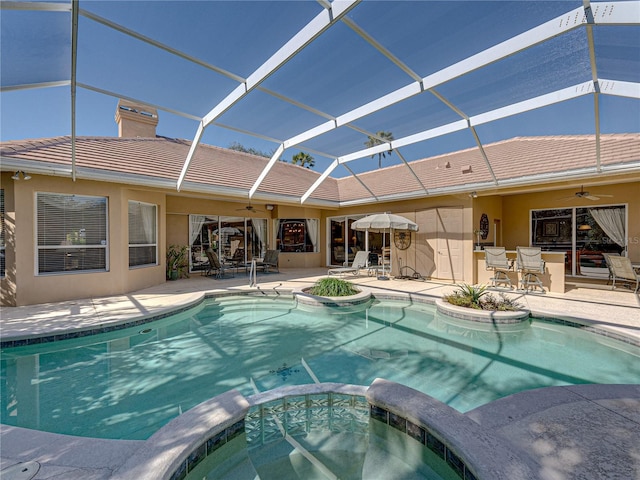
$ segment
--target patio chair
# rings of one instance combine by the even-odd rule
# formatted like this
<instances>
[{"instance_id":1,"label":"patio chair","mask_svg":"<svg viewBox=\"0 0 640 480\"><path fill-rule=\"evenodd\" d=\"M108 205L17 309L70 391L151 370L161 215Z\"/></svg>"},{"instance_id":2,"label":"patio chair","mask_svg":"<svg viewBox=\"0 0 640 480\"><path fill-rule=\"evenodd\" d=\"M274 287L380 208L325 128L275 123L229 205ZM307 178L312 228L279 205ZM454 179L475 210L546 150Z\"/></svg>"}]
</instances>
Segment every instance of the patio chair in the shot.
<instances>
[{"instance_id":1,"label":"patio chair","mask_svg":"<svg viewBox=\"0 0 640 480\"><path fill-rule=\"evenodd\" d=\"M361 250L356 253L353 261L351 266L347 267L332 268L327 271L329 276L335 275L339 276L343 276L350 273L357 277L361 269L367 268L369 256L369 251Z\"/></svg>"},{"instance_id":2,"label":"patio chair","mask_svg":"<svg viewBox=\"0 0 640 480\"><path fill-rule=\"evenodd\" d=\"M508 259L506 255L506 249L503 247L484 247L486 269L493 271L493 277L490 278L491 284L494 288L501 284L505 285L512 289L512 282L507 273L514 270L514 259Z\"/></svg>"},{"instance_id":3,"label":"patio chair","mask_svg":"<svg viewBox=\"0 0 640 480\"><path fill-rule=\"evenodd\" d=\"M618 253L603 253L603 256L605 260L607 268L608 268L608 276L607 285L612 281L613 277L613 273L609 259L609 256L620 256L620 254Z\"/></svg>"},{"instance_id":4,"label":"patio chair","mask_svg":"<svg viewBox=\"0 0 640 480\"><path fill-rule=\"evenodd\" d=\"M206 271L205 275L208 276L214 275L217 278L222 278L226 274L227 270L227 266L221 263L217 255L211 248L206 248L205 252L209 261L209 264ZM230 271L233 273L233 270Z\"/></svg>"},{"instance_id":5,"label":"patio chair","mask_svg":"<svg viewBox=\"0 0 640 480\"><path fill-rule=\"evenodd\" d=\"M522 290L528 291L532 288L540 287L540 289L544 292L543 284L538 275L545 273L545 263L541 256L541 249L538 247L517 247L517 269L521 274L520 285Z\"/></svg>"},{"instance_id":6,"label":"patio chair","mask_svg":"<svg viewBox=\"0 0 640 480\"><path fill-rule=\"evenodd\" d=\"M279 257L279 250L267 250L262 261L257 262L256 265L258 268L262 268L265 273L269 273L270 268L275 268L275 273L279 273L278 261Z\"/></svg>"},{"instance_id":7,"label":"patio chair","mask_svg":"<svg viewBox=\"0 0 640 480\"><path fill-rule=\"evenodd\" d=\"M631 287L635 281L635 288L634 293L637 293L640 285L640 276L635 271L632 265L631 260L627 257L612 255L606 255L605 257L611 273L613 282L612 289L615 289L616 281L623 282L627 286Z\"/></svg>"}]
</instances>

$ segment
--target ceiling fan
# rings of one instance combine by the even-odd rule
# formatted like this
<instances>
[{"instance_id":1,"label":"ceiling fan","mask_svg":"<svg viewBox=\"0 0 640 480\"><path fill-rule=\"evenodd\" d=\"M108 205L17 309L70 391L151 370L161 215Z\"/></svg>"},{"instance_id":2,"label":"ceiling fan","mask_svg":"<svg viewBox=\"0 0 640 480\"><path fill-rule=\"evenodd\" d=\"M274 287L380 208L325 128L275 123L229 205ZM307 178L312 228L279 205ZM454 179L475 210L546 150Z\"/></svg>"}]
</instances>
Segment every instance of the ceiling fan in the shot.
<instances>
[{"instance_id":1,"label":"ceiling fan","mask_svg":"<svg viewBox=\"0 0 640 480\"><path fill-rule=\"evenodd\" d=\"M598 196L592 195L591 195L589 191L585 191L583 186L582 185L580 191L574 193L574 195L570 197L564 197L565 199L572 198L585 198L593 201L598 200L602 197L613 197L613 195L603 194L598 194Z\"/></svg>"},{"instance_id":2,"label":"ceiling fan","mask_svg":"<svg viewBox=\"0 0 640 480\"><path fill-rule=\"evenodd\" d=\"M235 210L238 211L248 211L254 213L260 212L262 210L257 210L255 207L250 204L249 204L241 208Z\"/></svg>"}]
</instances>

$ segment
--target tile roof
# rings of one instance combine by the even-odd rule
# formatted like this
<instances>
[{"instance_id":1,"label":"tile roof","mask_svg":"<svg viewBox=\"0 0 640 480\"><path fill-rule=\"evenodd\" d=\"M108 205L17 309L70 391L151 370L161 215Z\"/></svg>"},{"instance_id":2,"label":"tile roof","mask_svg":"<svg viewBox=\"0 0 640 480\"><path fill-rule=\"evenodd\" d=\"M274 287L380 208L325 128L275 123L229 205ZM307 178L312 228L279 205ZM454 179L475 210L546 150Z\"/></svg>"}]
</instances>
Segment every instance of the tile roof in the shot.
<instances>
[{"instance_id":1,"label":"tile roof","mask_svg":"<svg viewBox=\"0 0 640 480\"><path fill-rule=\"evenodd\" d=\"M393 166L340 179L327 178L310 197L311 201L329 204L340 202L374 201L362 182L378 199L425 194L425 187L427 192L468 185L493 185L493 176L481 152L477 147L430 158L409 162L416 176L404 165ZM113 176L113 182L127 178L129 183L149 184L155 181L174 186L190 146L190 141L160 137L150 138L77 137L76 142L76 165L79 178L106 177ZM484 152L499 183L519 178L590 168L595 173L597 159L595 137L591 135L520 137L485 145ZM245 197L268 162L266 158L223 148L201 144L198 149L186 176L182 190L221 193ZM40 163L52 166L71 167L71 137L3 142L0 147L3 163L8 160ZM276 196L296 202L321 175L309 169L278 161L260 186L256 196ZM640 134L601 134L601 166L630 165L640 172Z\"/></svg>"},{"instance_id":2,"label":"tile roof","mask_svg":"<svg viewBox=\"0 0 640 480\"><path fill-rule=\"evenodd\" d=\"M499 183L514 179L537 175L572 171L587 168L595 169L597 163L595 135L576 135L568 136L520 137L484 145L484 152ZM493 182L493 177L481 152L477 147L421 160L410 162L411 167L422 184L428 190L445 189L452 186L474 185ZM422 190L420 184L403 164L359 174L360 180L366 184L376 196L381 197ZM600 135L601 165L609 166L636 163L636 170L640 170L640 133ZM350 177L338 179L342 202L353 201L366 198L370 196L355 178Z\"/></svg>"}]
</instances>

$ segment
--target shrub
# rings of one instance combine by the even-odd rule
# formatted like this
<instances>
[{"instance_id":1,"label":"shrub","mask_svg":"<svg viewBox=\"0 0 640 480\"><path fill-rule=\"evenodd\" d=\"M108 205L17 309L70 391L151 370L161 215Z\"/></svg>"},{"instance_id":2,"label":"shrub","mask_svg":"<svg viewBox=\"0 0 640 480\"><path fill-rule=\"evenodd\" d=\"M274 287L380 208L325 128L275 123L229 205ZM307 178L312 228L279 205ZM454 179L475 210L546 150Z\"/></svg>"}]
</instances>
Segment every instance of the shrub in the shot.
<instances>
[{"instance_id":1,"label":"shrub","mask_svg":"<svg viewBox=\"0 0 640 480\"><path fill-rule=\"evenodd\" d=\"M497 311L515 311L524 308L514 300L510 299L502 292L498 298L486 291L487 287L484 285L478 286L462 284L453 293L443 296L443 300L453 305L467 308Z\"/></svg>"},{"instance_id":2,"label":"shrub","mask_svg":"<svg viewBox=\"0 0 640 480\"><path fill-rule=\"evenodd\" d=\"M308 292L313 295L328 297L334 297L349 296L357 294L359 292L351 282L335 278L331 278L323 278L319 280L310 288Z\"/></svg>"}]
</instances>

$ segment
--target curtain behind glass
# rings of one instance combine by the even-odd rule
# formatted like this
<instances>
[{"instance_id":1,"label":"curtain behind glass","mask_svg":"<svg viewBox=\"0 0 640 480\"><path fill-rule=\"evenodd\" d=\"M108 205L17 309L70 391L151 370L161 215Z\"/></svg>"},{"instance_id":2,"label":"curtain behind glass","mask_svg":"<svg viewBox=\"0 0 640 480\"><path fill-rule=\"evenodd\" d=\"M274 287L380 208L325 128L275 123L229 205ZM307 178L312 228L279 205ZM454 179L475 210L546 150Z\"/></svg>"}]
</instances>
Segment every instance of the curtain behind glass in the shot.
<instances>
[{"instance_id":1,"label":"curtain behind glass","mask_svg":"<svg viewBox=\"0 0 640 480\"><path fill-rule=\"evenodd\" d=\"M313 251L317 253L318 234L319 226L318 228L319 223L319 219L306 219L307 234L313 246Z\"/></svg>"},{"instance_id":2,"label":"curtain behind glass","mask_svg":"<svg viewBox=\"0 0 640 480\"><path fill-rule=\"evenodd\" d=\"M606 234L610 238L620 246L624 248L625 246L625 212L624 208L594 208L588 210L591 215Z\"/></svg>"}]
</instances>

